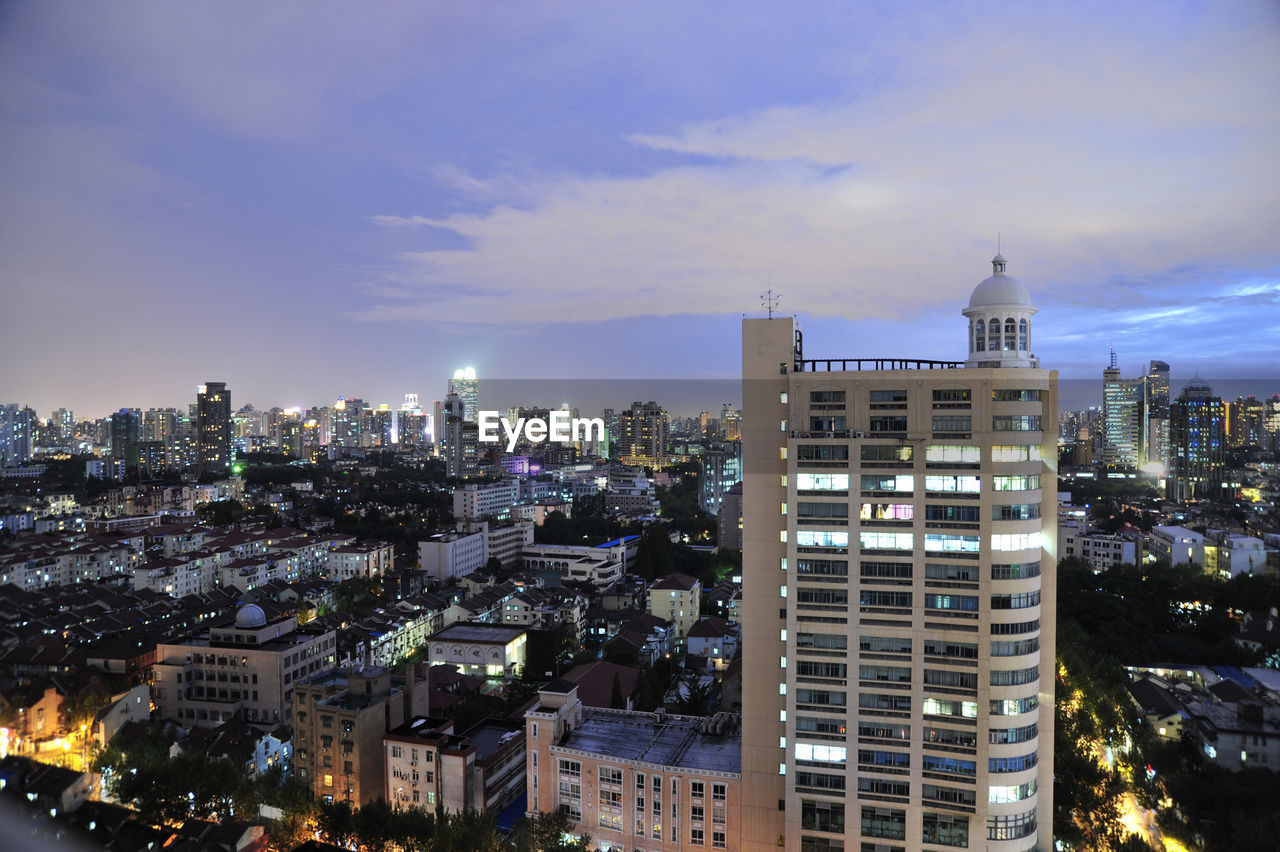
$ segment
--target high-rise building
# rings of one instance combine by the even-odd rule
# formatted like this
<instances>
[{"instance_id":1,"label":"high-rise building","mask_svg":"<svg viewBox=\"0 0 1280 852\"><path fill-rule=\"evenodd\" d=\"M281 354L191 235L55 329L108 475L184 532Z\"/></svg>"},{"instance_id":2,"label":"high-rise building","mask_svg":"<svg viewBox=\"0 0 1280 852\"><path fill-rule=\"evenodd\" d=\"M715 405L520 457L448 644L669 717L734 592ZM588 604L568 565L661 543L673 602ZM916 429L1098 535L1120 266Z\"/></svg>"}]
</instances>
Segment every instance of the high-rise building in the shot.
<instances>
[{"instance_id":1,"label":"high-rise building","mask_svg":"<svg viewBox=\"0 0 1280 852\"><path fill-rule=\"evenodd\" d=\"M141 418L137 410L123 408L110 415L111 456L124 460L127 468L138 467L138 446L141 436Z\"/></svg>"},{"instance_id":2,"label":"high-rise building","mask_svg":"<svg viewBox=\"0 0 1280 852\"><path fill-rule=\"evenodd\" d=\"M330 418L331 428L330 442L345 447L357 447L361 445L362 420L365 406L363 400L355 398L349 399L339 397L332 410Z\"/></svg>"},{"instance_id":3,"label":"high-rise building","mask_svg":"<svg viewBox=\"0 0 1280 852\"><path fill-rule=\"evenodd\" d=\"M977 285L968 305L967 361L806 359L797 322L793 318L748 319L743 322L743 665L743 734L742 849L926 849L949 846L1013 851L1052 848L1057 377L1032 355L1031 318L1036 312L1025 287L1005 273L1005 259L996 255L993 275Z\"/></svg>"},{"instance_id":4,"label":"high-rise building","mask_svg":"<svg viewBox=\"0 0 1280 852\"><path fill-rule=\"evenodd\" d=\"M1166 498L1176 501L1217 497L1225 469L1225 407L1221 399L1213 396L1211 387L1197 375L1190 381L1170 407L1170 446L1169 469L1166 485Z\"/></svg>"},{"instance_id":5,"label":"high-rise building","mask_svg":"<svg viewBox=\"0 0 1280 852\"><path fill-rule=\"evenodd\" d=\"M142 441L168 443L175 427L177 419L177 411L172 408L152 408L143 413L142 418L140 438Z\"/></svg>"},{"instance_id":6,"label":"high-rise building","mask_svg":"<svg viewBox=\"0 0 1280 852\"><path fill-rule=\"evenodd\" d=\"M1227 405L1226 412L1227 417L1225 427L1227 443L1231 448L1264 447L1264 422L1265 410L1263 401L1251 395L1247 397L1240 397Z\"/></svg>"},{"instance_id":7,"label":"high-rise building","mask_svg":"<svg viewBox=\"0 0 1280 852\"><path fill-rule=\"evenodd\" d=\"M428 435L429 417L422 409L419 404L418 394L405 394L404 401L400 409L396 412L395 425L395 442L407 448L411 447L415 448L425 446L428 442Z\"/></svg>"},{"instance_id":8,"label":"high-rise building","mask_svg":"<svg viewBox=\"0 0 1280 852\"><path fill-rule=\"evenodd\" d=\"M386 404L380 404L377 408L367 410L365 419L368 427L363 442L366 446L388 447L392 445L396 432L396 413Z\"/></svg>"},{"instance_id":9,"label":"high-rise building","mask_svg":"<svg viewBox=\"0 0 1280 852\"><path fill-rule=\"evenodd\" d=\"M54 438L60 443L67 443L73 441L76 431L76 424L73 411L64 408L60 408L53 411L50 421L50 425Z\"/></svg>"},{"instance_id":10,"label":"high-rise building","mask_svg":"<svg viewBox=\"0 0 1280 852\"><path fill-rule=\"evenodd\" d=\"M32 430L35 419L33 410L15 403L0 405L0 466L12 466L24 464L31 459L32 441Z\"/></svg>"},{"instance_id":11,"label":"high-rise building","mask_svg":"<svg viewBox=\"0 0 1280 852\"><path fill-rule=\"evenodd\" d=\"M1135 468L1143 462L1145 422L1144 397L1144 379L1124 379L1118 366L1114 349L1111 349L1109 366L1103 371L1103 441L1102 463L1109 466Z\"/></svg>"},{"instance_id":12,"label":"high-rise building","mask_svg":"<svg viewBox=\"0 0 1280 852\"><path fill-rule=\"evenodd\" d=\"M479 400L478 381L475 368L467 367L455 371L448 384L448 392L456 395L463 401L463 418L468 422L478 422Z\"/></svg>"},{"instance_id":13,"label":"high-rise building","mask_svg":"<svg viewBox=\"0 0 1280 852\"><path fill-rule=\"evenodd\" d=\"M196 405L196 422L198 433L198 464L202 474L222 474L228 471L232 462L231 445L231 398L225 382L208 382L199 386Z\"/></svg>"},{"instance_id":14,"label":"high-rise building","mask_svg":"<svg viewBox=\"0 0 1280 852\"><path fill-rule=\"evenodd\" d=\"M668 448L669 421L667 413L658 403L651 401L644 403L635 400L629 408L618 413L619 434L614 449L624 463L658 468L666 465L669 459Z\"/></svg>"},{"instance_id":15,"label":"high-rise building","mask_svg":"<svg viewBox=\"0 0 1280 852\"><path fill-rule=\"evenodd\" d=\"M442 413L444 418L443 447L441 452L445 459L447 475L453 477L464 477L474 476L478 470L478 424L465 419L465 403L457 394L449 393L443 404Z\"/></svg>"},{"instance_id":16,"label":"high-rise building","mask_svg":"<svg viewBox=\"0 0 1280 852\"><path fill-rule=\"evenodd\" d=\"M722 408L720 423L725 441L736 441L741 439L741 413L727 402Z\"/></svg>"},{"instance_id":17,"label":"high-rise building","mask_svg":"<svg viewBox=\"0 0 1280 852\"><path fill-rule=\"evenodd\" d=\"M718 513L724 496L732 486L741 480L741 442L737 440L712 444L699 457L701 472L699 483L699 502L703 510L713 515Z\"/></svg>"},{"instance_id":18,"label":"high-rise building","mask_svg":"<svg viewBox=\"0 0 1280 852\"><path fill-rule=\"evenodd\" d=\"M1163 470L1167 464L1169 439L1170 368L1167 362L1156 360L1151 360L1146 378L1144 395L1146 410L1145 446L1144 461L1148 468Z\"/></svg>"}]
</instances>

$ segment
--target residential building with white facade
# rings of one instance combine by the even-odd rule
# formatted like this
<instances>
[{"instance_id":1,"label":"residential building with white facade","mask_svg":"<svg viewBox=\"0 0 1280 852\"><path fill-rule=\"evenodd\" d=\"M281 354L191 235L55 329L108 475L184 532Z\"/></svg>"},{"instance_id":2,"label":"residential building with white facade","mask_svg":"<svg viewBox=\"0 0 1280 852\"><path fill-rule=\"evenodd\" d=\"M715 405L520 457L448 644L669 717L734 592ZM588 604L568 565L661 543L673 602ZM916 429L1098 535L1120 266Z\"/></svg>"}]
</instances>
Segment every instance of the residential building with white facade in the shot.
<instances>
[{"instance_id":1,"label":"residential building with white facade","mask_svg":"<svg viewBox=\"0 0 1280 852\"><path fill-rule=\"evenodd\" d=\"M813 358L793 317L743 320L743 667L742 846L746 850L981 848L1009 852L1052 849L1053 739L1056 544L1057 376L1032 355L1032 303L1025 287L1005 273L1005 258L996 255L992 275L977 286L964 310L968 358L963 361Z\"/></svg>"}]
</instances>

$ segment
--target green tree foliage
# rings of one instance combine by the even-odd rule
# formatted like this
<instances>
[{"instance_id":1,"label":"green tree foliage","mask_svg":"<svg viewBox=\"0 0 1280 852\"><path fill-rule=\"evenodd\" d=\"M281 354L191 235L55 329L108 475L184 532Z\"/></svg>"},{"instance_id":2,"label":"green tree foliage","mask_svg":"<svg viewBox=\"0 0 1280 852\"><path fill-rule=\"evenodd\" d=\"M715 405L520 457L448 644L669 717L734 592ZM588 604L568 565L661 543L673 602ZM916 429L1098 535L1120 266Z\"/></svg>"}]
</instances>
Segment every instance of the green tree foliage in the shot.
<instances>
[{"instance_id":1,"label":"green tree foliage","mask_svg":"<svg viewBox=\"0 0 1280 852\"><path fill-rule=\"evenodd\" d=\"M610 708L615 709L625 709L626 705L625 699L623 695L619 673L615 671L611 687L610 704Z\"/></svg>"},{"instance_id":2,"label":"green tree foliage","mask_svg":"<svg viewBox=\"0 0 1280 852\"><path fill-rule=\"evenodd\" d=\"M652 523L645 528L637 547L636 555L630 569L634 573L651 580L669 575L674 569L675 564L672 545L669 536L669 529L665 523Z\"/></svg>"},{"instance_id":3,"label":"green tree foliage","mask_svg":"<svg viewBox=\"0 0 1280 852\"><path fill-rule=\"evenodd\" d=\"M1280 604L1280 577L1240 575L1228 581L1206 575L1201 568L1191 565L1168 566L1159 563L1142 566L1126 566L1098 573L1082 560L1066 558L1058 566L1059 622L1075 621L1094 648L1130 663L1147 663L1171 660L1199 664L1251 665L1256 657L1235 646L1230 640L1236 629L1230 610L1263 610Z\"/></svg>"},{"instance_id":4,"label":"green tree foliage","mask_svg":"<svg viewBox=\"0 0 1280 852\"><path fill-rule=\"evenodd\" d=\"M203 520L214 525L224 525L229 524L243 515L246 509L238 500L230 499L208 502L200 505L196 511L198 516Z\"/></svg>"},{"instance_id":5,"label":"green tree foliage","mask_svg":"<svg viewBox=\"0 0 1280 852\"><path fill-rule=\"evenodd\" d=\"M65 699L63 705L63 711L68 729L74 732L79 730L80 726L92 724L94 717L98 711L107 705L111 699L111 693L107 686L99 684L69 695Z\"/></svg>"},{"instance_id":6,"label":"green tree foliage","mask_svg":"<svg viewBox=\"0 0 1280 852\"><path fill-rule=\"evenodd\" d=\"M589 837L583 836L576 839L566 839L573 825L565 813L559 811L552 813L540 813L530 818L523 818L517 821L510 836L507 848L515 852L584 852L591 847Z\"/></svg>"},{"instance_id":7,"label":"green tree foliage","mask_svg":"<svg viewBox=\"0 0 1280 852\"><path fill-rule=\"evenodd\" d=\"M1128 698L1123 664L1174 660L1195 664L1248 664L1253 658L1230 640L1236 629L1230 610L1262 610L1280 604L1280 579L1269 576L1238 576L1228 581L1206 575L1198 566L1128 566L1097 573L1082 561L1068 558L1059 562L1055 747L1055 838L1071 848L1107 850L1145 850L1145 840L1126 833L1119 819L1123 796L1133 794L1141 806L1152 809L1168 796L1177 807L1159 809L1160 831L1192 848L1215 850L1273 849L1280 832L1280 775L1266 769L1232 773L1205 764L1190 740L1174 744L1156 736ZM1098 759L1107 745L1117 760L1113 769ZM1154 777L1147 777L1148 764L1156 771Z\"/></svg>"},{"instance_id":8,"label":"green tree foliage","mask_svg":"<svg viewBox=\"0 0 1280 852\"><path fill-rule=\"evenodd\" d=\"M605 499L603 494L581 496L574 499L570 515L557 511L550 512L544 520L543 524L535 529L535 542L540 544L563 545L571 544L586 545L596 545L619 537L629 532L629 527L608 515L605 510Z\"/></svg>"}]
</instances>

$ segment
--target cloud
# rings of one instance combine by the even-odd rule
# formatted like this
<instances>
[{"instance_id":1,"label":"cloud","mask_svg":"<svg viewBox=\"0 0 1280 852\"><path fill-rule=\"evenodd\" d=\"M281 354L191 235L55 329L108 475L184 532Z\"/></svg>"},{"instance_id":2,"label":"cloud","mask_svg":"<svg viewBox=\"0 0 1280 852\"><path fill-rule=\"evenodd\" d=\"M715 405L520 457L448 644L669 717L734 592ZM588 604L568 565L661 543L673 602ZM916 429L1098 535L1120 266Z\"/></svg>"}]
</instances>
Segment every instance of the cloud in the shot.
<instances>
[{"instance_id":1,"label":"cloud","mask_svg":"<svg viewBox=\"0 0 1280 852\"><path fill-rule=\"evenodd\" d=\"M541 177L535 193L505 196L482 178L451 170L452 181L482 187L495 201L478 211L435 216L375 216L380 225L424 224L449 229L466 238L467 247L401 253L396 281L423 293L423 306L375 304L359 314L365 319L436 322L443 316L490 324L753 310L770 279L795 311L887 319L912 317L920 303L958 304L985 274L996 230L1003 231L1011 273L1025 280L1040 303L1135 305L1148 297L1147 289L1116 286L1117 280L1146 280L1155 287L1204 283L1204 273L1252 256L1263 271L1280 263L1273 241L1280 219L1274 200L1280 185L1280 116L1271 104L1280 81L1278 30L1253 26L1240 8L1221 15L1142 14L1122 8L1103 16L1037 7L1034 13L1013 9L995 18L962 12L891 33L849 78L844 96L753 109L661 133L635 132L628 137L639 150L663 152L680 161L635 175L588 174ZM519 299L493 301L496 285L516 289ZM868 84L868 65L880 64Z\"/></svg>"}]
</instances>

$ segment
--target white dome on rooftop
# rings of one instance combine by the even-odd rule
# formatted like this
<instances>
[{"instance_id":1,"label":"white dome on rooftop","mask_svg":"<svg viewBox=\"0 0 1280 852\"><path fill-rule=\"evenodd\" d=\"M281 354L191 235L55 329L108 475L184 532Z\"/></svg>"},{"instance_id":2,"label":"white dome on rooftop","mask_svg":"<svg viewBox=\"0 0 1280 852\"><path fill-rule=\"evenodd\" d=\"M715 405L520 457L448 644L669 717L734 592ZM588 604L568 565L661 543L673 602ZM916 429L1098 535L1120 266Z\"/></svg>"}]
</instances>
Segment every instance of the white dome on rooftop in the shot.
<instances>
[{"instance_id":1,"label":"white dome on rooftop","mask_svg":"<svg viewBox=\"0 0 1280 852\"><path fill-rule=\"evenodd\" d=\"M969 309L993 306L1033 306L1027 289L1021 282L1005 273L1006 259L998 253L992 260L993 274L979 283L972 293L968 306Z\"/></svg>"},{"instance_id":2,"label":"white dome on rooftop","mask_svg":"<svg viewBox=\"0 0 1280 852\"><path fill-rule=\"evenodd\" d=\"M252 629L264 627L267 623L267 619L263 610L255 604L245 604L240 607L236 616L235 624L236 628Z\"/></svg>"}]
</instances>

